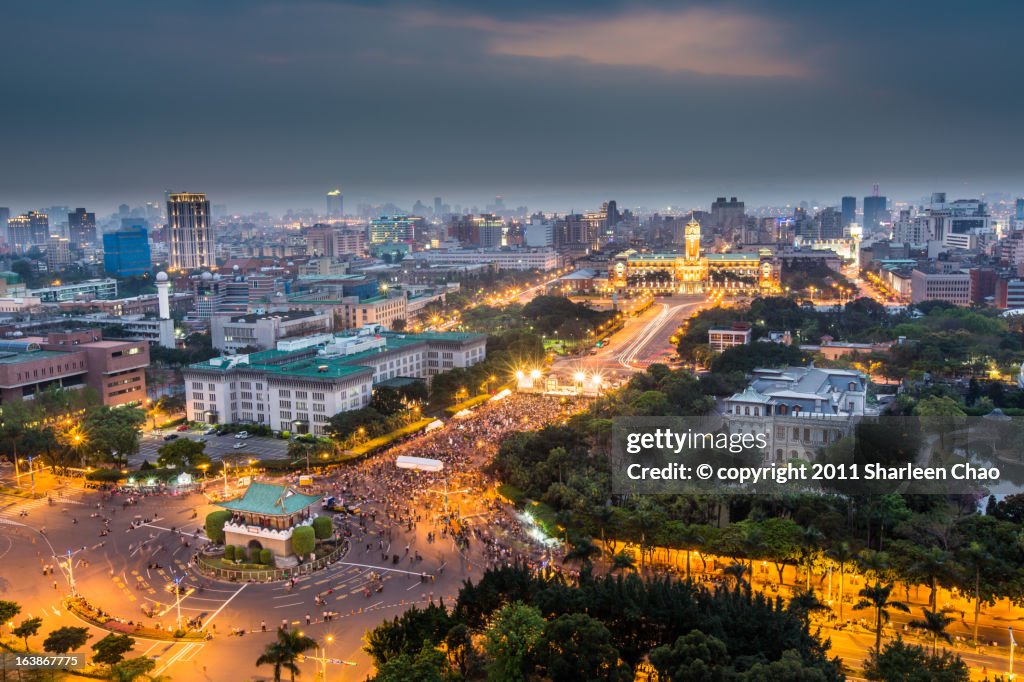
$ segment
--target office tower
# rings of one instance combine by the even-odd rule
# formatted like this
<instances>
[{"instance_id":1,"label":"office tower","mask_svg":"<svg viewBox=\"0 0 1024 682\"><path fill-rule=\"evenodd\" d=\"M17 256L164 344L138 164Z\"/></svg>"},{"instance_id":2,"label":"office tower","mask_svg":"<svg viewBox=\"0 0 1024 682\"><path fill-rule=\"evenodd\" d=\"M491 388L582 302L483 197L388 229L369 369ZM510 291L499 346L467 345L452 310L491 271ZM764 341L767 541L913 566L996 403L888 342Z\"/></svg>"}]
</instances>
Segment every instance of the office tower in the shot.
<instances>
[{"instance_id":1,"label":"office tower","mask_svg":"<svg viewBox=\"0 0 1024 682\"><path fill-rule=\"evenodd\" d=\"M70 241L74 246L79 247L86 244L94 244L97 240L95 213L91 212L87 212L84 208L76 208L74 213L68 213L68 236Z\"/></svg>"},{"instance_id":2,"label":"office tower","mask_svg":"<svg viewBox=\"0 0 1024 682\"><path fill-rule=\"evenodd\" d=\"M843 233L842 214L833 207L828 207L818 212L815 219L819 239L838 239L843 237Z\"/></svg>"},{"instance_id":3,"label":"office tower","mask_svg":"<svg viewBox=\"0 0 1024 682\"><path fill-rule=\"evenodd\" d=\"M886 197L875 194L864 198L863 203L863 211L864 213L863 226L865 234L870 234L878 230L881 223L889 221L890 217L887 212L886 205L887 204Z\"/></svg>"},{"instance_id":4,"label":"office tower","mask_svg":"<svg viewBox=\"0 0 1024 682\"><path fill-rule=\"evenodd\" d=\"M738 201L736 197L732 197L728 200L724 197L719 197L711 204L711 229L717 234L730 234L743 228L745 213L745 205L743 201Z\"/></svg>"},{"instance_id":5,"label":"office tower","mask_svg":"<svg viewBox=\"0 0 1024 682\"><path fill-rule=\"evenodd\" d=\"M842 227L847 228L851 224L856 222L856 198L852 196L844 196L841 200L841 205Z\"/></svg>"},{"instance_id":6,"label":"office tower","mask_svg":"<svg viewBox=\"0 0 1024 682\"><path fill-rule=\"evenodd\" d=\"M479 217L474 219L474 236L473 243L482 248L492 248L505 245L504 240L505 228L504 221L499 217L493 214L481 214Z\"/></svg>"},{"instance_id":7,"label":"office tower","mask_svg":"<svg viewBox=\"0 0 1024 682\"><path fill-rule=\"evenodd\" d=\"M614 228L621 221L622 217L617 208L617 202L614 200L609 200L603 204L602 209L604 210L606 218L606 224L608 228Z\"/></svg>"},{"instance_id":8,"label":"office tower","mask_svg":"<svg viewBox=\"0 0 1024 682\"><path fill-rule=\"evenodd\" d=\"M49 237L45 246L45 254L48 270L51 272L58 272L66 266L71 263L70 240L64 237Z\"/></svg>"},{"instance_id":9,"label":"office tower","mask_svg":"<svg viewBox=\"0 0 1024 682\"><path fill-rule=\"evenodd\" d=\"M0 239L5 243L9 243L8 228L8 222L10 218L10 209L7 207L0 207Z\"/></svg>"},{"instance_id":10,"label":"office tower","mask_svg":"<svg viewBox=\"0 0 1024 682\"><path fill-rule=\"evenodd\" d=\"M443 206L441 197L435 197L433 201L433 212L435 217L441 217L443 214Z\"/></svg>"},{"instance_id":11,"label":"office tower","mask_svg":"<svg viewBox=\"0 0 1024 682\"><path fill-rule=\"evenodd\" d=\"M152 266L151 254L147 231L143 228L128 228L103 235L104 259L104 268L108 274L120 277L142 275L148 272Z\"/></svg>"},{"instance_id":12,"label":"office tower","mask_svg":"<svg viewBox=\"0 0 1024 682\"><path fill-rule=\"evenodd\" d=\"M33 246L40 246L45 245L49 237L49 226L47 214L31 211L8 220L8 244L17 252L26 252Z\"/></svg>"},{"instance_id":13,"label":"office tower","mask_svg":"<svg viewBox=\"0 0 1024 682\"><path fill-rule=\"evenodd\" d=\"M543 216L525 225L525 238L526 246L531 247L549 247L554 245L554 225L550 222L544 221Z\"/></svg>"},{"instance_id":14,"label":"office tower","mask_svg":"<svg viewBox=\"0 0 1024 682\"><path fill-rule=\"evenodd\" d=\"M401 242L412 243L415 239L417 231L423 229L423 218L404 215L397 215L393 216L382 216L371 221L370 228L370 243L378 243Z\"/></svg>"},{"instance_id":15,"label":"office tower","mask_svg":"<svg viewBox=\"0 0 1024 682\"><path fill-rule=\"evenodd\" d=\"M169 262L170 269L187 271L203 268L212 268L216 267L213 231L210 219L210 203L203 193L178 193L170 195L168 202L168 222L170 235Z\"/></svg>"},{"instance_id":16,"label":"office tower","mask_svg":"<svg viewBox=\"0 0 1024 682\"><path fill-rule=\"evenodd\" d=\"M342 218L344 214L343 205L343 197L341 189L333 189L326 194L327 218Z\"/></svg>"},{"instance_id":17,"label":"office tower","mask_svg":"<svg viewBox=\"0 0 1024 682\"><path fill-rule=\"evenodd\" d=\"M1024 220L1024 198L1017 198L1015 206L1015 219L1019 221ZM3 209L0 209L0 217L2 217L2 213Z\"/></svg>"}]
</instances>

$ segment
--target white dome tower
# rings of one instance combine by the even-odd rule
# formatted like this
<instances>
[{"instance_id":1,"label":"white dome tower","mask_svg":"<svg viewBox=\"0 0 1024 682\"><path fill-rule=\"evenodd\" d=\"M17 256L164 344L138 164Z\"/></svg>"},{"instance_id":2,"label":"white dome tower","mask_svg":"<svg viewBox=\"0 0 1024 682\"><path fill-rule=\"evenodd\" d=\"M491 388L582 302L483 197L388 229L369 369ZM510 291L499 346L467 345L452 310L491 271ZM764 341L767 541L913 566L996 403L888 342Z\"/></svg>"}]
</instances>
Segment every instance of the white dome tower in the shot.
<instances>
[{"instance_id":1,"label":"white dome tower","mask_svg":"<svg viewBox=\"0 0 1024 682\"><path fill-rule=\"evenodd\" d=\"M156 274L156 286L158 290L158 307L160 319L170 319L170 307L169 296L170 282L167 274L161 271Z\"/></svg>"}]
</instances>

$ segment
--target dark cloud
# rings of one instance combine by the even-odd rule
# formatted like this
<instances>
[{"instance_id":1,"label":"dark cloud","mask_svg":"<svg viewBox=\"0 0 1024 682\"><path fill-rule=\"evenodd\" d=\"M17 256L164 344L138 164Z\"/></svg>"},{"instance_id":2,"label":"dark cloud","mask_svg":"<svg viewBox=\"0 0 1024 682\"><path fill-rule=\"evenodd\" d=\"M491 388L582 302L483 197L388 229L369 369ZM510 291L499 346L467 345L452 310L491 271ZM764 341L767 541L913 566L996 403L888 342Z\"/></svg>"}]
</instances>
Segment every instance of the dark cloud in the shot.
<instances>
[{"instance_id":1,"label":"dark cloud","mask_svg":"<svg viewBox=\"0 0 1024 682\"><path fill-rule=\"evenodd\" d=\"M892 194L961 186L1015 191L1021 184L1021 66L1014 43L1024 12L1017 4L754 2L739 3L505 2L259 2L105 3L21 3L7 8L8 30L0 43L1 126L6 162L0 168L0 204L21 208L47 202L113 202L159 197L164 187L201 189L234 205L269 207L319 205L321 191L340 184L351 201L444 196L467 204L501 192L511 201L562 209L613 194L626 203L706 202L711 194L743 194L759 202L862 193L875 181Z\"/></svg>"}]
</instances>

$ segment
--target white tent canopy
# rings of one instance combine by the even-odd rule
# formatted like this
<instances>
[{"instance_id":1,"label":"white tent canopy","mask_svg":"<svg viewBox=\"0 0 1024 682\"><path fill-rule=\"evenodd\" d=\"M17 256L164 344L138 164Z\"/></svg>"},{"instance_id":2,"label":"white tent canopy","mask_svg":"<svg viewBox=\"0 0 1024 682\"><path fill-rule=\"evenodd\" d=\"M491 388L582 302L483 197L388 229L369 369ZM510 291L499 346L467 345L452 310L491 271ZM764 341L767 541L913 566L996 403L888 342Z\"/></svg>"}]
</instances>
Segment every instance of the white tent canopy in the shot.
<instances>
[{"instance_id":1,"label":"white tent canopy","mask_svg":"<svg viewBox=\"0 0 1024 682\"><path fill-rule=\"evenodd\" d=\"M412 469L430 472L438 472L443 470L443 464L441 461L434 459L406 456L398 456L396 459L396 467L404 469Z\"/></svg>"}]
</instances>

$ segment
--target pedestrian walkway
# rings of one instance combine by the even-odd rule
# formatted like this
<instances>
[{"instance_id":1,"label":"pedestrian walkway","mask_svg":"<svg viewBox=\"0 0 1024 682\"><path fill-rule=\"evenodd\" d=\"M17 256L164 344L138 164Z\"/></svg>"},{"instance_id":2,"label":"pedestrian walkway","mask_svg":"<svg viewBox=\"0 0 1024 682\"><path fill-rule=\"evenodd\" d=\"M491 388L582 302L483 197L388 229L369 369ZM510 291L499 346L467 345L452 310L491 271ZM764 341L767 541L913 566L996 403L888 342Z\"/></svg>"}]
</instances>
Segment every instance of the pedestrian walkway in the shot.
<instances>
[{"instance_id":1,"label":"pedestrian walkway","mask_svg":"<svg viewBox=\"0 0 1024 682\"><path fill-rule=\"evenodd\" d=\"M27 512L50 505L47 497L41 498L16 502L7 506L0 510L0 517L18 517L23 511ZM80 500L68 497L61 493L53 496L53 506L58 507L65 505L84 505L85 503Z\"/></svg>"}]
</instances>

